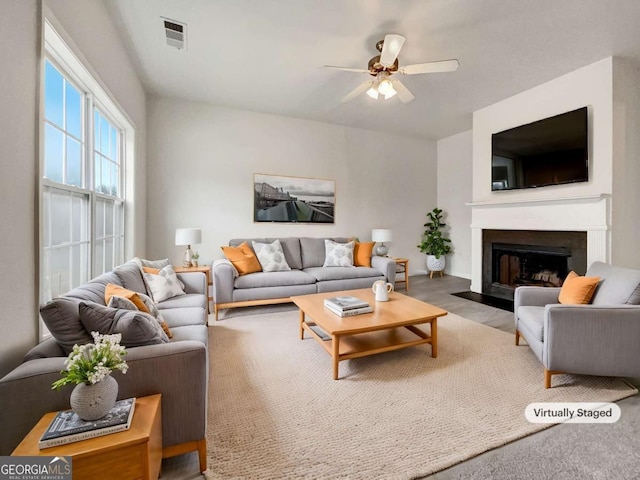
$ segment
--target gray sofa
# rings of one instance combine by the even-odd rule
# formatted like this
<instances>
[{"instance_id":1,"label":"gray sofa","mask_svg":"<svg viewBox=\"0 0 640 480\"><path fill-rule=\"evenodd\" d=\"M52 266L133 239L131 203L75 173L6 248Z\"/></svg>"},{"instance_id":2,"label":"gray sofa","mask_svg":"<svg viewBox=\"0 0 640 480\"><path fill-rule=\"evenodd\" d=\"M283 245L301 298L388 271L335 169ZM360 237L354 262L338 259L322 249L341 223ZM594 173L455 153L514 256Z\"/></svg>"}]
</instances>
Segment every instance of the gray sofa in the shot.
<instances>
[{"instance_id":1,"label":"gray sofa","mask_svg":"<svg viewBox=\"0 0 640 480\"><path fill-rule=\"evenodd\" d=\"M550 388L552 374L567 373L606 376L640 377L640 295L640 270L618 267L595 261L587 271L586 276L600 277L600 281L590 304L584 305L558 304L558 298L561 288L547 287L520 287L515 290L514 307L516 330L515 342L517 346L522 335L544 367L544 388Z\"/></svg>"},{"instance_id":2,"label":"gray sofa","mask_svg":"<svg viewBox=\"0 0 640 480\"><path fill-rule=\"evenodd\" d=\"M325 238L292 237L279 238L288 264L292 271L260 272L239 276L232 263L225 259L213 261L213 293L216 321L220 309L290 302L290 296L354 289L369 288L376 280L383 280L394 283L396 273L396 263L392 258L375 256L371 257L371 267L323 267L325 259ZM246 241L251 247L251 242L272 243L276 238L256 238L252 239L231 239L229 246L237 246ZM348 238L329 238L340 243L349 242Z\"/></svg>"},{"instance_id":3,"label":"gray sofa","mask_svg":"<svg viewBox=\"0 0 640 480\"><path fill-rule=\"evenodd\" d=\"M186 294L171 298L157 305L173 335L169 343L140 346L127 348L128 371L125 376L116 370L113 374L119 385L118 398L139 397L158 393L162 394L162 414L163 458L195 450L199 452L201 471L206 470L206 444L205 440L208 375L206 292L206 276L201 272L177 274L185 287ZM67 356L59 343L52 337L31 349L26 355L24 362L0 380L0 423L2 430L0 437L0 455L9 455L44 413L69 408L69 398L73 387L69 385L57 391L51 389L52 382L59 379ZM107 284L112 283L140 293L148 293L136 262L130 261L71 291L42 308L51 308L57 305L69 321L70 328L78 322L78 310L81 302L93 302L104 305L104 292Z\"/></svg>"}]
</instances>

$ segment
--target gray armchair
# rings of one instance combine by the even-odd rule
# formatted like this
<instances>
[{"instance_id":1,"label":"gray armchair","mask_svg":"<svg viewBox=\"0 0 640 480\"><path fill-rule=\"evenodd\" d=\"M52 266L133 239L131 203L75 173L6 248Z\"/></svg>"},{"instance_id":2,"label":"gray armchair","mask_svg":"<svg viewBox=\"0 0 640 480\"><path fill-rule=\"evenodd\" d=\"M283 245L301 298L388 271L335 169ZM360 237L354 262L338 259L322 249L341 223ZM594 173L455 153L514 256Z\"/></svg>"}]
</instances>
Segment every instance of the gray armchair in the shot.
<instances>
[{"instance_id":1,"label":"gray armchair","mask_svg":"<svg viewBox=\"0 0 640 480\"><path fill-rule=\"evenodd\" d=\"M550 388L552 375L565 373L606 376L640 377L640 291L640 270L617 267L595 261L587 271L586 276L597 276L601 279L590 305L567 305L558 303L559 288L535 287L520 287L516 289L514 300L514 310L516 331L515 344L519 345L520 336L524 338L544 366L544 388Z\"/></svg>"}]
</instances>

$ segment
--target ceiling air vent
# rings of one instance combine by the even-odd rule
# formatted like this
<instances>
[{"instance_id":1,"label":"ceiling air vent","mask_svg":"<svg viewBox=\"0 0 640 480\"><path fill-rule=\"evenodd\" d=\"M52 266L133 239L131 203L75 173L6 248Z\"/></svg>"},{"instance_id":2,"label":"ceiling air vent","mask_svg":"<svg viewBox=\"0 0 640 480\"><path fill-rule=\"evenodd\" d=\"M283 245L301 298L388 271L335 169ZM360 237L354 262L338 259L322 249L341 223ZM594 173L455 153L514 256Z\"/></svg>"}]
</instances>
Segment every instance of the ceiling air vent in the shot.
<instances>
[{"instance_id":1,"label":"ceiling air vent","mask_svg":"<svg viewBox=\"0 0 640 480\"><path fill-rule=\"evenodd\" d=\"M184 49L186 42L186 25L172 20L163 19L167 45L180 49Z\"/></svg>"}]
</instances>

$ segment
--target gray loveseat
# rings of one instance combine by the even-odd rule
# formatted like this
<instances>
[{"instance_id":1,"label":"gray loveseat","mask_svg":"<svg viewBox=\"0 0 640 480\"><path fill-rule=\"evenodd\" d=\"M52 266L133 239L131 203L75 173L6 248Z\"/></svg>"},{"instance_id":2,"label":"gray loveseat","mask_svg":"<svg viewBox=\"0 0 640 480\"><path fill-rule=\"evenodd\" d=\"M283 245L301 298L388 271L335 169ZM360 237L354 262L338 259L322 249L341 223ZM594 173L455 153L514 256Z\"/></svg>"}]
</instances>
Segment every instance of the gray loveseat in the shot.
<instances>
[{"instance_id":1,"label":"gray loveseat","mask_svg":"<svg viewBox=\"0 0 640 480\"><path fill-rule=\"evenodd\" d=\"M292 271L260 272L239 276L232 263L225 259L213 261L213 293L216 321L220 309L290 302L291 296L370 287L377 279L394 283L397 265L393 259L387 257L371 256L371 267L323 267L325 260L325 238L292 237L279 239L287 262ZM229 246L237 246L246 241L251 247L251 242L272 243L276 238L256 238L252 239L231 239ZM349 242L348 238L328 238L339 243Z\"/></svg>"},{"instance_id":2,"label":"gray loveseat","mask_svg":"<svg viewBox=\"0 0 640 480\"><path fill-rule=\"evenodd\" d=\"M140 397L158 393L162 394L162 414L163 458L195 450L199 452L201 470L206 470L206 443L205 439L208 374L206 294L206 277L202 272L178 274L185 287L186 294L171 298L157 304L173 335L169 343L130 347L125 358L130 368L125 376L118 371L112 373L119 385L118 398ZM28 351L24 362L0 380L0 423L2 430L0 437L0 455L9 455L45 412L68 409L72 386L65 386L59 392L51 389L52 382L59 379L67 354L54 338L50 338ZM136 262L130 261L52 301L43 308L55 308L68 320L69 330L80 325L78 308L81 302L93 302L104 305L105 286L110 283L141 293L148 293Z\"/></svg>"},{"instance_id":3,"label":"gray loveseat","mask_svg":"<svg viewBox=\"0 0 640 480\"><path fill-rule=\"evenodd\" d=\"M517 346L522 335L544 367L544 388L551 388L551 375L565 373L605 376L640 377L640 270L618 267L594 261L585 276L600 277L600 281L590 304L582 305L558 304L558 298L561 288L549 287L520 287L515 290L514 306Z\"/></svg>"}]
</instances>

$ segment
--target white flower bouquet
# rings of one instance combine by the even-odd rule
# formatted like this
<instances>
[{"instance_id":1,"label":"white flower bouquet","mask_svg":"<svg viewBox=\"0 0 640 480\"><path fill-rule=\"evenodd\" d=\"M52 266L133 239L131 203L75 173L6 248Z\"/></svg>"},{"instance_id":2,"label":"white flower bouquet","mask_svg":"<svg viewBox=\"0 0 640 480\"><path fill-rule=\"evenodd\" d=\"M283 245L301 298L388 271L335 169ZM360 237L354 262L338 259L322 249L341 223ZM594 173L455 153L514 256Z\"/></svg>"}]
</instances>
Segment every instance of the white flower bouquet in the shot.
<instances>
[{"instance_id":1,"label":"white flower bouquet","mask_svg":"<svg viewBox=\"0 0 640 480\"><path fill-rule=\"evenodd\" d=\"M127 353L125 347L120 345L121 334L103 335L93 331L94 344L74 345L73 350L65 362L65 370L61 371L62 378L52 383L52 389L59 389L63 386L72 383L96 384L102 380L114 370L120 370L125 375L129 365L122 359Z\"/></svg>"}]
</instances>

